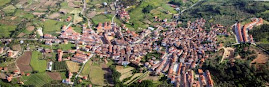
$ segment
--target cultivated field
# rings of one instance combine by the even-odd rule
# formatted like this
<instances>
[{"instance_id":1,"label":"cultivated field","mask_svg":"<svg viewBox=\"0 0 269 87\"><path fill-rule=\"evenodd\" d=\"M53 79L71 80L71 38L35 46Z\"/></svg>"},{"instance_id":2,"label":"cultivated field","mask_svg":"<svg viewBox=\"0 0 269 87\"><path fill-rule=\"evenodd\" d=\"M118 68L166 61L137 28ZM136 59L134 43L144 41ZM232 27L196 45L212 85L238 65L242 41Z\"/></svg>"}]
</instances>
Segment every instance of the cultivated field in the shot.
<instances>
[{"instance_id":1,"label":"cultivated field","mask_svg":"<svg viewBox=\"0 0 269 87\"><path fill-rule=\"evenodd\" d=\"M36 87L40 87L47 83L51 82L52 80L49 75L48 75L45 73L36 73L38 74L34 74L30 76L26 77L27 76L23 77L23 78L25 82L23 83L26 85L32 85Z\"/></svg>"},{"instance_id":2,"label":"cultivated field","mask_svg":"<svg viewBox=\"0 0 269 87\"><path fill-rule=\"evenodd\" d=\"M0 0L0 7L10 2L12 0Z\"/></svg>"},{"instance_id":3,"label":"cultivated field","mask_svg":"<svg viewBox=\"0 0 269 87\"><path fill-rule=\"evenodd\" d=\"M14 31L16 27L17 26L6 25L2 25L1 23L0 28L0 38L6 38L10 36L12 30L13 31Z\"/></svg>"},{"instance_id":4,"label":"cultivated field","mask_svg":"<svg viewBox=\"0 0 269 87\"><path fill-rule=\"evenodd\" d=\"M79 68L80 68L79 63L78 63L71 61L66 61L67 67L70 72L78 72Z\"/></svg>"},{"instance_id":5,"label":"cultivated field","mask_svg":"<svg viewBox=\"0 0 269 87\"><path fill-rule=\"evenodd\" d=\"M51 78L54 80L62 80L61 75L59 72L47 72L47 73L50 77Z\"/></svg>"},{"instance_id":6,"label":"cultivated field","mask_svg":"<svg viewBox=\"0 0 269 87\"><path fill-rule=\"evenodd\" d=\"M41 24L45 25L44 26L43 32L45 33L52 34L56 34L56 32L60 32L61 28L65 23L56 21L57 20L47 20Z\"/></svg>"},{"instance_id":7,"label":"cultivated field","mask_svg":"<svg viewBox=\"0 0 269 87\"><path fill-rule=\"evenodd\" d=\"M41 72L45 72L46 70L47 65L47 61L46 60L42 60L38 59L43 56L42 55L40 52L34 51L32 52L32 56L30 64L32 66L33 70Z\"/></svg>"},{"instance_id":8,"label":"cultivated field","mask_svg":"<svg viewBox=\"0 0 269 87\"><path fill-rule=\"evenodd\" d=\"M53 65L53 70L62 71L66 71L67 67L66 63L64 62L54 62Z\"/></svg>"},{"instance_id":9,"label":"cultivated field","mask_svg":"<svg viewBox=\"0 0 269 87\"><path fill-rule=\"evenodd\" d=\"M132 67L126 67L120 66L116 66L116 70L121 73L120 81L122 81L124 79L129 77L133 75L131 70L135 69Z\"/></svg>"},{"instance_id":10,"label":"cultivated field","mask_svg":"<svg viewBox=\"0 0 269 87\"><path fill-rule=\"evenodd\" d=\"M92 61L88 61L84 68L82 72L82 75L85 76L89 75L90 76L90 80L93 84L98 85L104 85L105 84L104 81L104 74L105 74L103 70L99 64L93 64Z\"/></svg>"},{"instance_id":11,"label":"cultivated field","mask_svg":"<svg viewBox=\"0 0 269 87\"><path fill-rule=\"evenodd\" d=\"M128 84L130 82L134 79L142 75L144 73L137 73L133 75L130 80L129 80L125 82L124 83L124 84Z\"/></svg>"},{"instance_id":12,"label":"cultivated field","mask_svg":"<svg viewBox=\"0 0 269 87\"><path fill-rule=\"evenodd\" d=\"M25 72L30 71L31 73L32 69L32 66L31 68L30 64L32 53L31 51L26 51L23 55L18 58L16 62L18 67L19 67L19 68L21 72Z\"/></svg>"}]
</instances>

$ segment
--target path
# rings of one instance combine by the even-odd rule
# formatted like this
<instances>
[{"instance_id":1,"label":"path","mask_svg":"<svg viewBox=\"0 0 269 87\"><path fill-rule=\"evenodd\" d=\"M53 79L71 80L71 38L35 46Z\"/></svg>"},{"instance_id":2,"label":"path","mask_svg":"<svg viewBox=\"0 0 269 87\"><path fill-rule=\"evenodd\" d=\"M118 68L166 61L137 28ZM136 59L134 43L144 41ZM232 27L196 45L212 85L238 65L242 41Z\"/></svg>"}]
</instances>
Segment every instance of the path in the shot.
<instances>
[{"instance_id":1,"label":"path","mask_svg":"<svg viewBox=\"0 0 269 87\"><path fill-rule=\"evenodd\" d=\"M112 23L114 23L114 18L116 17L117 13L118 12L116 7L117 5L117 0L114 2L115 11L115 15L112 17L111 21L112 19Z\"/></svg>"},{"instance_id":2,"label":"path","mask_svg":"<svg viewBox=\"0 0 269 87\"><path fill-rule=\"evenodd\" d=\"M200 0L198 1L192 5L188 8L185 9L180 12L181 14L185 12L186 10L190 9L202 1L204 0Z\"/></svg>"},{"instance_id":3,"label":"path","mask_svg":"<svg viewBox=\"0 0 269 87\"><path fill-rule=\"evenodd\" d=\"M90 59L92 56L93 58L93 53L90 54L92 55L90 55L88 60L84 63L83 64L76 76L75 76L74 80L75 82L77 78L80 74L84 68L86 64ZM73 87L75 85L73 84L71 87Z\"/></svg>"},{"instance_id":4,"label":"path","mask_svg":"<svg viewBox=\"0 0 269 87\"><path fill-rule=\"evenodd\" d=\"M225 58L230 57L231 53L230 54L230 50L235 50L233 48L229 47L225 48L225 47L220 48L225 50L224 51L221 61L219 62L222 63L222 62ZM233 53L232 52L232 54L233 54Z\"/></svg>"},{"instance_id":5,"label":"path","mask_svg":"<svg viewBox=\"0 0 269 87\"><path fill-rule=\"evenodd\" d=\"M149 71L146 71L144 74L138 77L127 84L127 86L131 84L136 81L145 77L149 74Z\"/></svg>"}]
</instances>

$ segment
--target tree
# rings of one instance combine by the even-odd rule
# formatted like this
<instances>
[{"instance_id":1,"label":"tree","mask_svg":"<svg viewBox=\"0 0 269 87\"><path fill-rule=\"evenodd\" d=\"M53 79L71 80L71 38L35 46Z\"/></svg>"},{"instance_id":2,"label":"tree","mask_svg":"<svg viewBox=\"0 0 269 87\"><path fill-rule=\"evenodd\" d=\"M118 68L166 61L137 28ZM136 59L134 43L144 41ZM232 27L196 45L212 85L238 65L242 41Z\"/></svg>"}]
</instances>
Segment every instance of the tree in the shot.
<instances>
[{"instance_id":1,"label":"tree","mask_svg":"<svg viewBox=\"0 0 269 87\"><path fill-rule=\"evenodd\" d=\"M150 80L144 80L140 83L134 83L129 86L130 87L153 87L153 82Z\"/></svg>"},{"instance_id":2,"label":"tree","mask_svg":"<svg viewBox=\"0 0 269 87\"><path fill-rule=\"evenodd\" d=\"M150 13L150 12L153 8L153 6L149 5L142 10L144 14L145 13Z\"/></svg>"},{"instance_id":3,"label":"tree","mask_svg":"<svg viewBox=\"0 0 269 87\"><path fill-rule=\"evenodd\" d=\"M170 3L173 4L180 6L183 5L183 1L181 0L171 0Z\"/></svg>"}]
</instances>

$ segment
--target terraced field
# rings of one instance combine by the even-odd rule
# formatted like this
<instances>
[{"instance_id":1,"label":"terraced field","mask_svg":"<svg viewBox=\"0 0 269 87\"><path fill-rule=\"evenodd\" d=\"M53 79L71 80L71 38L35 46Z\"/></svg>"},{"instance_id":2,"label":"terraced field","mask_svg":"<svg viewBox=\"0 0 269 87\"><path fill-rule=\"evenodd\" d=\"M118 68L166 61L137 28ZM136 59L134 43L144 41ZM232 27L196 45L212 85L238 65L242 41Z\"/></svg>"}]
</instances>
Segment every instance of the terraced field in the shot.
<instances>
[{"instance_id":1,"label":"terraced field","mask_svg":"<svg viewBox=\"0 0 269 87\"><path fill-rule=\"evenodd\" d=\"M47 83L51 82L53 80L49 77L50 76L45 73L36 73L38 74L34 74L28 77L23 77L23 79L27 81L23 82L26 84L24 85L32 85L36 87L40 87Z\"/></svg>"}]
</instances>

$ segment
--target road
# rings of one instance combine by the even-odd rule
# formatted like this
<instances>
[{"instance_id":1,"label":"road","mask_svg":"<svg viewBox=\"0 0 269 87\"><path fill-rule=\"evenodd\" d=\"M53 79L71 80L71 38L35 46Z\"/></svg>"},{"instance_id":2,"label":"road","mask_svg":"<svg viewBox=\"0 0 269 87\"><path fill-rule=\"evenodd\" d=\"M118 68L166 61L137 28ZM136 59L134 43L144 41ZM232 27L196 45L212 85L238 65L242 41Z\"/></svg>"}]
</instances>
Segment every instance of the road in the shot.
<instances>
[{"instance_id":1,"label":"road","mask_svg":"<svg viewBox=\"0 0 269 87\"><path fill-rule=\"evenodd\" d=\"M83 0L84 5L82 10L81 13L82 14L83 14L86 8L87 3L84 3L87 1Z\"/></svg>"},{"instance_id":2,"label":"road","mask_svg":"<svg viewBox=\"0 0 269 87\"><path fill-rule=\"evenodd\" d=\"M115 15L112 17L111 21L112 19L112 23L114 23L114 18L116 17L118 10L116 7L117 5L117 0L114 2L115 11Z\"/></svg>"}]
</instances>

